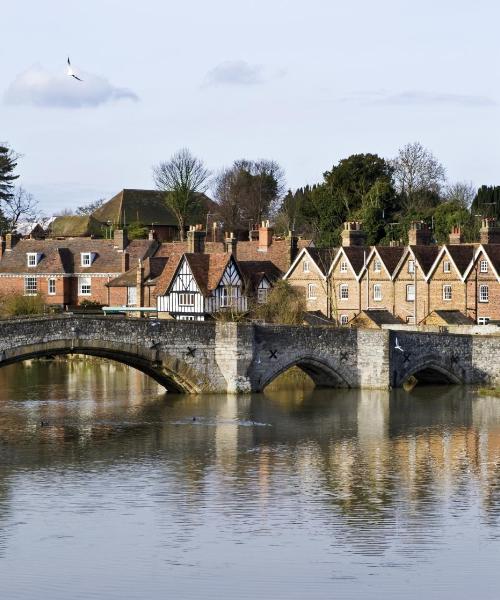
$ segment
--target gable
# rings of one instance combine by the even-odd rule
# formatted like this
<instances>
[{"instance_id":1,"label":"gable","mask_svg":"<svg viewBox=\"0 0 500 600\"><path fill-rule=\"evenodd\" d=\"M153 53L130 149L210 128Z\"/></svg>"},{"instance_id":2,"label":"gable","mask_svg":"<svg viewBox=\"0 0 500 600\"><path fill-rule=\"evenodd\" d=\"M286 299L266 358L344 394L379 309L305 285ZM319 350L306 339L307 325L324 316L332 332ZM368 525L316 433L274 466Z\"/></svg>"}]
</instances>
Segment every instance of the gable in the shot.
<instances>
[{"instance_id":1,"label":"gable","mask_svg":"<svg viewBox=\"0 0 500 600\"><path fill-rule=\"evenodd\" d=\"M241 285L242 279L240 271L233 257L231 255L231 260L227 264L220 280L217 286L236 286Z\"/></svg>"},{"instance_id":2,"label":"gable","mask_svg":"<svg viewBox=\"0 0 500 600\"><path fill-rule=\"evenodd\" d=\"M177 270L172 280L170 287L165 293L180 292L187 292L185 291L200 293L200 289L194 277L190 266L185 256L184 256L178 265Z\"/></svg>"}]
</instances>

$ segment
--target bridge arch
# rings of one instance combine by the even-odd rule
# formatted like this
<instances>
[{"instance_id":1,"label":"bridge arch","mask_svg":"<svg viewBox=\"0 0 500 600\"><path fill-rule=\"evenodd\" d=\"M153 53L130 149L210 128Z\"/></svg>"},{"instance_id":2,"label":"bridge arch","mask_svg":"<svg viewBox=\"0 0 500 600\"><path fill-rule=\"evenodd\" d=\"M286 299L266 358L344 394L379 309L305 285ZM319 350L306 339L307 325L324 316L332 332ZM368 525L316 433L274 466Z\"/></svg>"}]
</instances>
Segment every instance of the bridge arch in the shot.
<instances>
[{"instance_id":1,"label":"bridge arch","mask_svg":"<svg viewBox=\"0 0 500 600\"><path fill-rule=\"evenodd\" d=\"M312 379L316 387L325 388L345 388L354 387L353 384L341 370L332 365L326 360L310 355L305 355L296 357L286 363L278 364L273 368L269 370L259 377L258 387L259 392L263 390L278 377L293 367L298 367Z\"/></svg>"},{"instance_id":2,"label":"bridge arch","mask_svg":"<svg viewBox=\"0 0 500 600\"><path fill-rule=\"evenodd\" d=\"M427 357L413 364L402 373L396 380L396 386L400 388L409 377L413 376L417 379L418 383L425 384L463 384L464 380L458 372L434 357Z\"/></svg>"},{"instance_id":3,"label":"bridge arch","mask_svg":"<svg viewBox=\"0 0 500 600\"><path fill-rule=\"evenodd\" d=\"M163 386L168 392L179 393L198 393L202 390L200 384L196 381L197 377L195 373L189 376L190 369L178 359L173 359L165 353L131 344L129 345L106 340L95 342L91 340L62 340L14 347L0 352L0 367L17 362L47 356L54 356L72 354L79 354L100 357L126 364L146 374Z\"/></svg>"}]
</instances>

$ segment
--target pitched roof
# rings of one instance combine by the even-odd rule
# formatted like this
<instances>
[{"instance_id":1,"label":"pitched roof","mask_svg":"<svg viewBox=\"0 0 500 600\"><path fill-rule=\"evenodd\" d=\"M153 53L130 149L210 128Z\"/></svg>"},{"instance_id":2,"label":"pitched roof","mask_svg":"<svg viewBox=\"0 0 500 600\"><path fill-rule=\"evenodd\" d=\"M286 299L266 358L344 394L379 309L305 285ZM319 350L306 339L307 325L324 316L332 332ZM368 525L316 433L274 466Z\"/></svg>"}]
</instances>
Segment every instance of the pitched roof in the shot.
<instances>
[{"instance_id":1,"label":"pitched roof","mask_svg":"<svg viewBox=\"0 0 500 600\"><path fill-rule=\"evenodd\" d=\"M162 272L157 276L154 294L155 296L164 295L169 288L179 265L184 255L182 254L172 254L168 257L160 257L166 260Z\"/></svg>"},{"instance_id":2,"label":"pitched roof","mask_svg":"<svg viewBox=\"0 0 500 600\"><path fill-rule=\"evenodd\" d=\"M92 235L101 235L101 224L94 219L91 215L69 215L65 216L58 216L53 219L49 226L49 234L55 237L84 237Z\"/></svg>"},{"instance_id":3,"label":"pitched roof","mask_svg":"<svg viewBox=\"0 0 500 600\"><path fill-rule=\"evenodd\" d=\"M237 265L239 266L246 283L251 291L256 291L260 283L264 277L271 283L282 277L282 272L270 261L237 261Z\"/></svg>"},{"instance_id":4,"label":"pitched roof","mask_svg":"<svg viewBox=\"0 0 500 600\"><path fill-rule=\"evenodd\" d=\"M500 244L483 244L482 246L487 255L491 262L497 274L500 276Z\"/></svg>"},{"instance_id":5,"label":"pitched roof","mask_svg":"<svg viewBox=\"0 0 500 600\"><path fill-rule=\"evenodd\" d=\"M258 240L238 241L236 255L238 260L245 261L254 261L267 260L275 264L278 269L285 273L289 268L291 264L291 247L289 239L273 239L269 247L264 250L260 248ZM312 242L309 240L298 240L298 248L308 247Z\"/></svg>"},{"instance_id":6,"label":"pitched roof","mask_svg":"<svg viewBox=\"0 0 500 600\"><path fill-rule=\"evenodd\" d=\"M323 275L327 276L326 275L338 251L338 248L321 248L309 247L307 251Z\"/></svg>"},{"instance_id":7,"label":"pitched roof","mask_svg":"<svg viewBox=\"0 0 500 600\"><path fill-rule=\"evenodd\" d=\"M426 276L433 265L440 251L440 247L433 245L411 245L410 248L419 264L423 272L423 275Z\"/></svg>"},{"instance_id":8,"label":"pitched roof","mask_svg":"<svg viewBox=\"0 0 500 600\"><path fill-rule=\"evenodd\" d=\"M360 275L359 274L364 266L367 258L370 251L370 247L360 246L345 246L347 247L342 247L356 275Z\"/></svg>"},{"instance_id":9,"label":"pitched roof","mask_svg":"<svg viewBox=\"0 0 500 600\"><path fill-rule=\"evenodd\" d=\"M436 315L442 319L444 323L452 325L470 325L474 323L473 319L472 319L467 316L462 312L458 310L434 310L422 320L425 321L432 315Z\"/></svg>"},{"instance_id":10,"label":"pitched roof","mask_svg":"<svg viewBox=\"0 0 500 600\"><path fill-rule=\"evenodd\" d=\"M405 251L405 247L401 246L376 246L376 251L377 251L389 274L392 276L403 255Z\"/></svg>"},{"instance_id":11,"label":"pitched roof","mask_svg":"<svg viewBox=\"0 0 500 600\"><path fill-rule=\"evenodd\" d=\"M98 221L102 223L110 222L120 226L134 222L150 225L154 224L178 227L177 219L165 202L165 192L154 190L124 189L91 214ZM197 223L209 210L214 211L215 203L203 194L199 194L202 207L200 214L193 215L186 223L188 225Z\"/></svg>"},{"instance_id":12,"label":"pitched roof","mask_svg":"<svg viewBox=\"0 0 500 600\"><path fill-rule=\"evenodd\" d=\"M463 276L466 270L469 266L474 257L474 253L477 245L471 244L451 244L445 246L449 254L460 273Z\"/></svg>"},{"instance_id":13,"label":"pitched roof","mask_svg":"<svg viewBox=\"0 0 500 600\"><path fill-rule=\"evenodd\" d=\"M351 319L350 323L355 322L361 318L366 317L375 324L379 326L387 324L403 324L403 321L398 317L394 315L389 311L385 309L364 309L357 315Z\"/></svg>"},{"instance_id":14,"label":"pitched roof","mask_svg":"<svg viewBox=\"0 0 500 600\"><path fill-rule=\"evenodd\" d=\"M161 257L147 257L143 262L144 275L142 281L147 285L154 283L154 281L163 271L167 261L167 258ZM137 271L138 265L131 267L127 272L121 274L110 281L106 285L110 287L128 287L136 285L137 281Z\"/></svg>"}]
</instances>

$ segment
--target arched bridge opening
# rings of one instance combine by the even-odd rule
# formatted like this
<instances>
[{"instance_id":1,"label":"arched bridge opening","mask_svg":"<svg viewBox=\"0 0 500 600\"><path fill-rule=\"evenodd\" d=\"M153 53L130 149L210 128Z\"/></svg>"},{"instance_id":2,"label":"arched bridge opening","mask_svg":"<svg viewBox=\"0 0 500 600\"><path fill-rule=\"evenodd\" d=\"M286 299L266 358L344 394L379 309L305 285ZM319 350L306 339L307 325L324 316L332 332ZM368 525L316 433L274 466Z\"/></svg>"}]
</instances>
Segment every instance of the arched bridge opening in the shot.
<instances>
[{"instance_id":1,"label":"arched bridge opening","mask_svg":"<svg viewBox=\"0 0 500 600\"><path fill-rule=\"evenodd\" d=\"M415 366L399 378L398 386L403 386L410 384L411 387L418 386L450 385L460 384L464 383L459 373L445 366L434 361L427 361Z\"/></svg>"},{"instance_id":2,"label":"arched bridge opening","mask_svg":"<svg viewBox=\"0 0 500 600\"><path fill-rule=\"evenodd\" d=\"M322 388L347 388L351 386L345 377L330 365L313 357L303 357L278 368L261 379L260 389L264 390L270 386L274 387L280 385L287 387L302 383L311 387Z\"/></svg>"}]
</instances>

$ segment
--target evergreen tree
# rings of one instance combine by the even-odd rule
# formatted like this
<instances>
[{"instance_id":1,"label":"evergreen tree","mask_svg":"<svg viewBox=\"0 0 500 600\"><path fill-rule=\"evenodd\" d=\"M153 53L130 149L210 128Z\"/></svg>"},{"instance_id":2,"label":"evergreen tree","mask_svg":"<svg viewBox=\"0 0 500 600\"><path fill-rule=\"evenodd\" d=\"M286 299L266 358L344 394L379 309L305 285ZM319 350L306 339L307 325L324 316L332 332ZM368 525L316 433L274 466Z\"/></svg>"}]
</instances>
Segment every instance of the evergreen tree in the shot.
<instances>
[{"instance_id":1,"label":"evergreen tree","mask_svg":"<svg viewBox=\"0 0 500 600\"><path fill-rule=\"evenodd\" d=\"M0 201L7 201L11 199L13 194L14 182L19 176L13 174L17 165L17 155L9 148L5 144L0 144Z\"/></svg>"}]
</instances>

